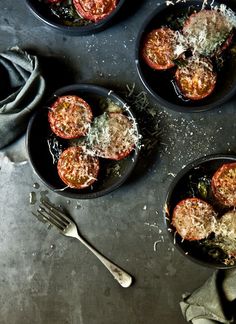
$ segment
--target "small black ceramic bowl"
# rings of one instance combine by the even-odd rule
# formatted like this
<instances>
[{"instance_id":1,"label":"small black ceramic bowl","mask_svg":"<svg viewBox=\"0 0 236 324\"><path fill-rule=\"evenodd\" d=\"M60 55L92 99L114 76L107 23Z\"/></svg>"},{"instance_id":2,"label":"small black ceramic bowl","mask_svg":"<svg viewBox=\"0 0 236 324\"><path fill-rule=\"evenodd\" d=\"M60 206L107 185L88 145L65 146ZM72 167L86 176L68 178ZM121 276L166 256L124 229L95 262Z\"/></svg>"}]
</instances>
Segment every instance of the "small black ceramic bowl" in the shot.
<instances>
[{"instance_id":1,"label":"small black ceramic bowl","mask_svg":"<svg viewBox=\"0 0 236 324\"><path fill-rule=\"evenodd\" d=\"M112 91L96 85L88 84L75 84L57 90L47 102L45 106L41 107L33 116L28 125L26 137L26 145L30 162L32 167L35 172L46 186L55 192L64 196L77 199L86 199L99 197L109 193L116 189L124 183L131 173L135 166L138 158L139 149L137 145L130 155L123 159L118 161L105 159L100 158L100 169L97 181L90 187L83 189L73 189L66 187L59 177L57 171L57 164L53 160L52 150L57 153L58 146L63 150L72 144L70 141L61 139L53 134L50 128L48 120L48 108L57 97L65 95L77 95L85 100L92 108L94 116L100 115L108 102L111 102L119 107L123 113L133 120L136 126L135 118L127 103Z\"/></svg>"},{"instance_id":2,"label":"small black ceramic bowl","mask_svg":"<svg viewBox=\"0 0 236 324\"><path fill-rule=\"evenodd\" d=\"M206 156L196 160L189 164L180 171L174 179L170 186L166 199L164 210L164 220L168 234L171 240L181 253L191 260L196 262L202 265L219 269L226 269L236 267L236 261L234 265L227 264L229 265L224 264L225 254L219 249L212 245L214 238L214 234L211 234L206 240L194 241L183 240L171 224L171 218L175 207L181 200L192 197L197 197L207 202L213 206L218 215L223 215L228 209L221 207L212 194L210 186L210 182L213 175L220 166L226 163L236 162L236 155L214 155Z\"/></svg>"},{"instance_id":3,"label":"small black ceramic bowl","mask_svg":"<svg viewBox=\"0 0 236 324\"><path fill-rule=\"evenodd\" d=\"M111 25L114 20L114 18L120 10L120 9L126 0L119 0L116 7L108 16L101 20L97 22L91 22L85 19L81 18L80 20L80 24L75 26L68 24L63 23L62 19L58 17L51 11L47 5L41 1L37 0L26 0L27 5L35 16L40 20L50 27L63 33L68 35L75 36L80 36L93 34L101 31L105 29L110 25ZM75 10L73 6L72 4L72 10Z\"/></svg>"},{"instance_id":4,"label":"small black ceramic bowl","mask_svg":"<svg viewBox=\"0 0 236 324\"><path fill-rule=\"evenodd\" d=\"M139 32L136 42L136 47L135 60L139 77L146 88L161 105L173 110L183 112L199 112L211 109L221 105L229 100L236 92L236 59L230 54L230 50L227 50L227 56L223 67L217 74L217 84L212 94L201 100L185 100L180 94L175 86L174 75L176 67L163 71L156 71L149 67L143 60L141 56L141 50L144 38L150 31L163 26L168 26L174 30L178 30L179 26L173 25L177 18L183 19L191 13L191 12L198 11L202 8L203 2L202 0L188 0L190 1L175 3L177 4L167 6L166 4L160 5L146 20ZM225 1L218 1L214 1L214 6L223 4ZM229 7L227 1L226 2L227 7Z\"/></svg>"}]
</instances>

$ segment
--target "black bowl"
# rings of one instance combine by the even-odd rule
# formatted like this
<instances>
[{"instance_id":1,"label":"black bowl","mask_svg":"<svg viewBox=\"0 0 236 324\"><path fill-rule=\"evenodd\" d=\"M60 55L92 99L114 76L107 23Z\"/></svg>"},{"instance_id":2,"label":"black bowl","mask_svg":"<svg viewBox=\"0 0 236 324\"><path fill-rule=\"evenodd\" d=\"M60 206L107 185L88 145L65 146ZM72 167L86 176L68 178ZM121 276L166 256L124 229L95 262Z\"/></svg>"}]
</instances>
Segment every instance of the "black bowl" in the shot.
<instances>
[{"instance_id":1,"label":"black bowl","mask_svg":"<svg viewBox=\"0 0 236 324\"><path fill-rule=\"evenodd\" d=\"M113 12L104 19L97 22L90 22L86 25L82 26L68 26L62 23L62 21L53 14L51 13L46 4L42 3L37 0L26 0L27 5L36 17L43 22L54 29L66 34L73 36L80 36L93 34L101 31L108 27L113 22L114 18L117 14L122 6L126 0L119 0L116 7Z\"/></svg>"},{"instance_id":2,"label":"black bowl","mask_svg":"<svg viewBox=\"0 0 236 324\"><path fill-rule=\"evenodd\" d=\"M223 69L218 74L217 83L213 93L204 99L195 101L185 100L177 93L173 84L173 80L175 68L164 71L156 71L150 68L143 60L140 54L140 49L142 45L145 35L155 28L159 28L162 26L170 26L170 21L176 20L176 18L184 15L191 10L195 10L199 11L201 9L203 1L198 0L190 0L185 3L181 2L174 5L165 6L165 4L158 7L146 20L139 32L136 42L135 60L139 76L144 85L147 89L162 106L178 111L185 112L199 112L211 109L221 105L230 99L236 93L236 60L231 56L227 57ZM225 2L223 1L214 1L214 5L219 5ZM226 2L227 7L229 7L227 1ZM177 27L171 26L173 29Z\"/></svg>"},{"instance_id":3,"label":"black bowl","mask_svg":"<svg viewBox=\"0 0 236 324\"><path fill-rule=\"evenodd\" d=\"M218 204L211 192L210 187L210 180L217 169L224 163L231 163L236 161L236 155L219 155L214 155L206 156L196 160L189 164L180 171L174 179L170 186L166 199L164 210L164 219L168 234L172 242L186 257L202 265L220 269L226 269L236 267L236 263L233 265L225 265L220 259L216 259L210 254L214 251L205 246L204 240L198 241L190 241L184 240L177 234L175 229L171 224L171 216L176 205L183 199L194 197L200 198L211 204L217 212L221 215L225 213L227 209ZM198 185L200 181L206 183L207 195L203 197L203 192L199 189Z\"/></svg>"},{"instance_id":4,"label":"black bowl","mask_svg":"<svg viewBox=\"0 0 236 324\"><path fill-rule=\"evenodd\" d=\"M138 158L139 151L138 146L134 149L128 157L119 161L104 159L100 159L100 170L98 179L94 185L84 189L75 189L67 188L60 192L66 186L59 177L57 171L57 166L53 162L52 156L49 149L48 142L56 138L57 143L64 149L70 145L70 141L61 139L52 134L48 121L48 108L53 101L55 101L55 96L70 95L77 95L87 101L93 110L94 116L99 115L103 112L102 108L107 99L113 102L121 108L124 113L135 121L135 118L129 106L117 95L112 91L99 86L88 84L78 84L64 87L56 91L48 101L45 106L40 108L33 116L29 123L26 136L26 145L30 162L35 172L40 178L44 184L54 191L64 196L77 199L84 199L100 197L111 192L116 189L124 183L131 173L135 166Z\"/></svg>"}]
</instances>

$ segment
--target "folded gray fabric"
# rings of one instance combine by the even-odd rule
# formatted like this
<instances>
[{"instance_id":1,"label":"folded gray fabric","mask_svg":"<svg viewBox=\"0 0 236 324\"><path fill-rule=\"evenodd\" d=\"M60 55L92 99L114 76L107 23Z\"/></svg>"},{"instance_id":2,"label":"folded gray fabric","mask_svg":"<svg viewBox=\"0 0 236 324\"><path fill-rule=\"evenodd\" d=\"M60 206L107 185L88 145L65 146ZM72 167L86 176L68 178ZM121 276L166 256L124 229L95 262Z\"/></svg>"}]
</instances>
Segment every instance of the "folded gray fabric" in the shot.
<instances>
[{"instance_id":1,"label":"folded gray fabric","mask_svg":"<svg viewBox=\"0 0 236 324\"><path fill-rule=\"evenodd\" d=\"M45 83L44 78L40 75L38 57L28 54L27 52L23 51L17 47L13 47L5 52L0 54L0 72L2 83L0 93L0 149L12 142L26 130L27 124L32 111L36 108L44 93L45 87Z\"/></svg>"},{"instance_id":2,"label":"folded gray fabric","mask_svg":"<svg viewBox=\"0 0 236 324\"><path fill-rule=\"evenodd\" d=\"M236 268L231 270L219 270L213 273L213 275L206 281L204 285L195 291L191 294L183 297L183 301L180 303L181 309L185 319L189 322L196 324L203 324L224 323L226 324L233 323L236 311L235 307L236 295Z\"/></svg>"}]
</instances>

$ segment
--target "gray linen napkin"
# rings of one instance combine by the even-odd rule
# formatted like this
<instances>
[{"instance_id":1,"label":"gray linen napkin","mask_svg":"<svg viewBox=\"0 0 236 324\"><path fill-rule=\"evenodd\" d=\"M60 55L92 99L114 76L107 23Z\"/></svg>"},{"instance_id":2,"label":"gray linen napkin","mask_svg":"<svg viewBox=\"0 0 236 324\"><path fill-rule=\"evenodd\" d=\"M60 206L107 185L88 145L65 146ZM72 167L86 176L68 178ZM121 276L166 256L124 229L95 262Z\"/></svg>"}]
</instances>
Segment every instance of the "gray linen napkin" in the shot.
<instances>
[{"instance_id":1,"label":"gray linen napkin","mask_svg":"<svg viewBox=\"0 0 236 324\"><path fill-rule=\"evenodd\" d=\"M188 322L195 324L203 324L224 323L226 324L233 323L236 311L235 303L236 299L236 268L231 270L219 270L213 273L213 275L205 282L203 286L198 289L191 294L187 296L183 296L183 300L180 304L181 309L184 317Z\"/></svg>"},{"instance_id":2,"label":"gray linen napkin","mask_svg":"<svg viewBox=\"0 0 236 324\"><path fill-rule=\"evenodd\" d=\"M14 47L0 54L0 72L2 83L0 93L0 149L12 142L23 133L26 129L29 118L33 110L36 108L44 93L45 87L45 83L44 78L40 75L38 57L29 54L25 51L22 50L17 47Z\"/></svg>"}]
</instances>

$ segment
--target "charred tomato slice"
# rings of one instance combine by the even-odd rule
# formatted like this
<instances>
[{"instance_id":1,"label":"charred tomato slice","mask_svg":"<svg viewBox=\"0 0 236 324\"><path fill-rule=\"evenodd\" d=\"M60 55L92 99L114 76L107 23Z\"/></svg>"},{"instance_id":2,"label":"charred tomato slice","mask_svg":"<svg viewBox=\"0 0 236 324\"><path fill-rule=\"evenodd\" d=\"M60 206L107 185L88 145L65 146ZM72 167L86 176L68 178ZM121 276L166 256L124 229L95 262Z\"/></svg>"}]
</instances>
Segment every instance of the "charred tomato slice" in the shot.
<instances>
[{"instance_id":1,"label":"charred tomato slice","mask_svg":"<svg viewBox=\"0 0 236 324\"><path fill-rule=\"evenodd\" d=\"M182 66L178 67L175 74L175 79L178 87L183 96L189 99L194 100L200 100L208 96L212 93L214 89L216 84L217 76L213 69L213 66L210 60L206 58L192 57L183 62Z\"/></svg>"},{"instance_id":2,"label":"charred tomato slice","mask_svg":"<svg viewBox=\"0 0 236 324\"><path fill-rule=\"evenodd\" d=\"M73 3L79 15L86 19L96 22L105 18L110 14L113 12L116 7L117 3L117 0L73 0Z\"/></svg>"},{"instance_id":3,"label":"charred tomato slice","mask_svg":"<svg viewBox=\"0 0 236 324\"><path fill-rule=\"evenodd\" d=\"M141 54L145 62L152 68L156 70L165 70L171 68L176 64L173 62L175 55L174 56L175 42L175 35L174 31L166 27L161 27L163 28L155 29L148 33L144 39L143 45L141 50Z\"/></svg>"},{"instance_id":4,"label":"charred tomato slice","mask_svg":"<svg viewBox=\"0 0 236 324\"><path fill-rule=\"evenodd\" d=\"M201 55L208 56L213 55L216 50L223 45L228 38L233 28L231 23L227 17L220 12L216 10L208 10L204 9L192 14L187 20L184 25L183 29L183 33L187 39L188 44L192 48L193 52Z\"/></svg>"},{"instance_id":5,"label":"charred tomato slice","mask_svg":"<svg viewBox=\"0 0 236 324\"><path fill-rule=\"evenodd\" d=\"M115 112L105 113L95 118L93 125L88 135L88 139L89 145L93 151L95 155L104 158L115 160L120 160L128 156L133 149L137 143L138 139L137 129L135 124L125 115L121 113Z\"/></svg>"},{"instance_id":6,"label":"charred tomato slice","mask_svg":"<svg viewBox=\"0 0 236 324\"><path fill-rule=\"evenodd\" d=\"M215 233L224 237L228 237L230 239L234 240L236 246L236 211L234 210L230 211L229 211L222 216L219 220L216 227ZM235 257L236 255L236 248L235 250Z\"/></svg>"},{"instance_id":7,"label":"charred tomato slice","mask_svg":"<svg viewBox=\"0 0 236 324\"><path fill-rule=\"evenodd\" d=\"M188 198L179 202L174 209L172 217L172 224L175 228L178 233L183 239L192 241L193 240L200 240L206 238L214 229L215 224L216 220L216 214L212 206L206 202L198 198Z\"/></svg>"},{"instance_id":8,"label":"charred tomato slice","mask_svg":"<svg viewBox=\"0 0 236 324\"><path fill-rule=\"evenodd\" d=\"M219 220L216 227L215 234L216 234L215 241L216 246L221 248L231 261L231 264L234 264L236 260L235 261L236 255L236 210L231 210L233 211L229 211L222 216Z\"/></svg>"},{"instance_id":9,"label":"charred tomato slice","mask_svg":"<svg viewBox=\"0 0 236 324\"><path fill-rule=\"evenodd\" d=\"M77 138L83 136L87 133L88 129L93 117L91 108L88 103L81 98L77 96L73 95L64 96L58 97L56 101L51 106L48 114L48 118L52 131L58 136L62 138L68 139Z\"/></svg>"},{"instance_id":10,"label":"charred tomato slice","mask_svg":"<svg viewBox=\"0 0 236 324\"><path fill-rule=\"evenodd\" d=\"M99 162L98 158L90 156L91 155L86 154L83 148L79 146L73 146L75 147L70 147L64 151L62 153L59 158L57 166L58 174L61 179L65 184L71 188L80 189L86 188L94 183L97 179L98 174L99 170Z\"/></svg>"},{"instance_id":11,"label":"charred tomato slice","mask_svg":"<svg viewBox=\"0 0 236 324\"><path fill-rule=\"evenodd\" d=\"M232 206L236 207L236 162L234 163L223 164L215 173L212 178L211 185L212 191L214 195L218 200L220 203L226 206Z\"/></svg>"}]
</instances>

